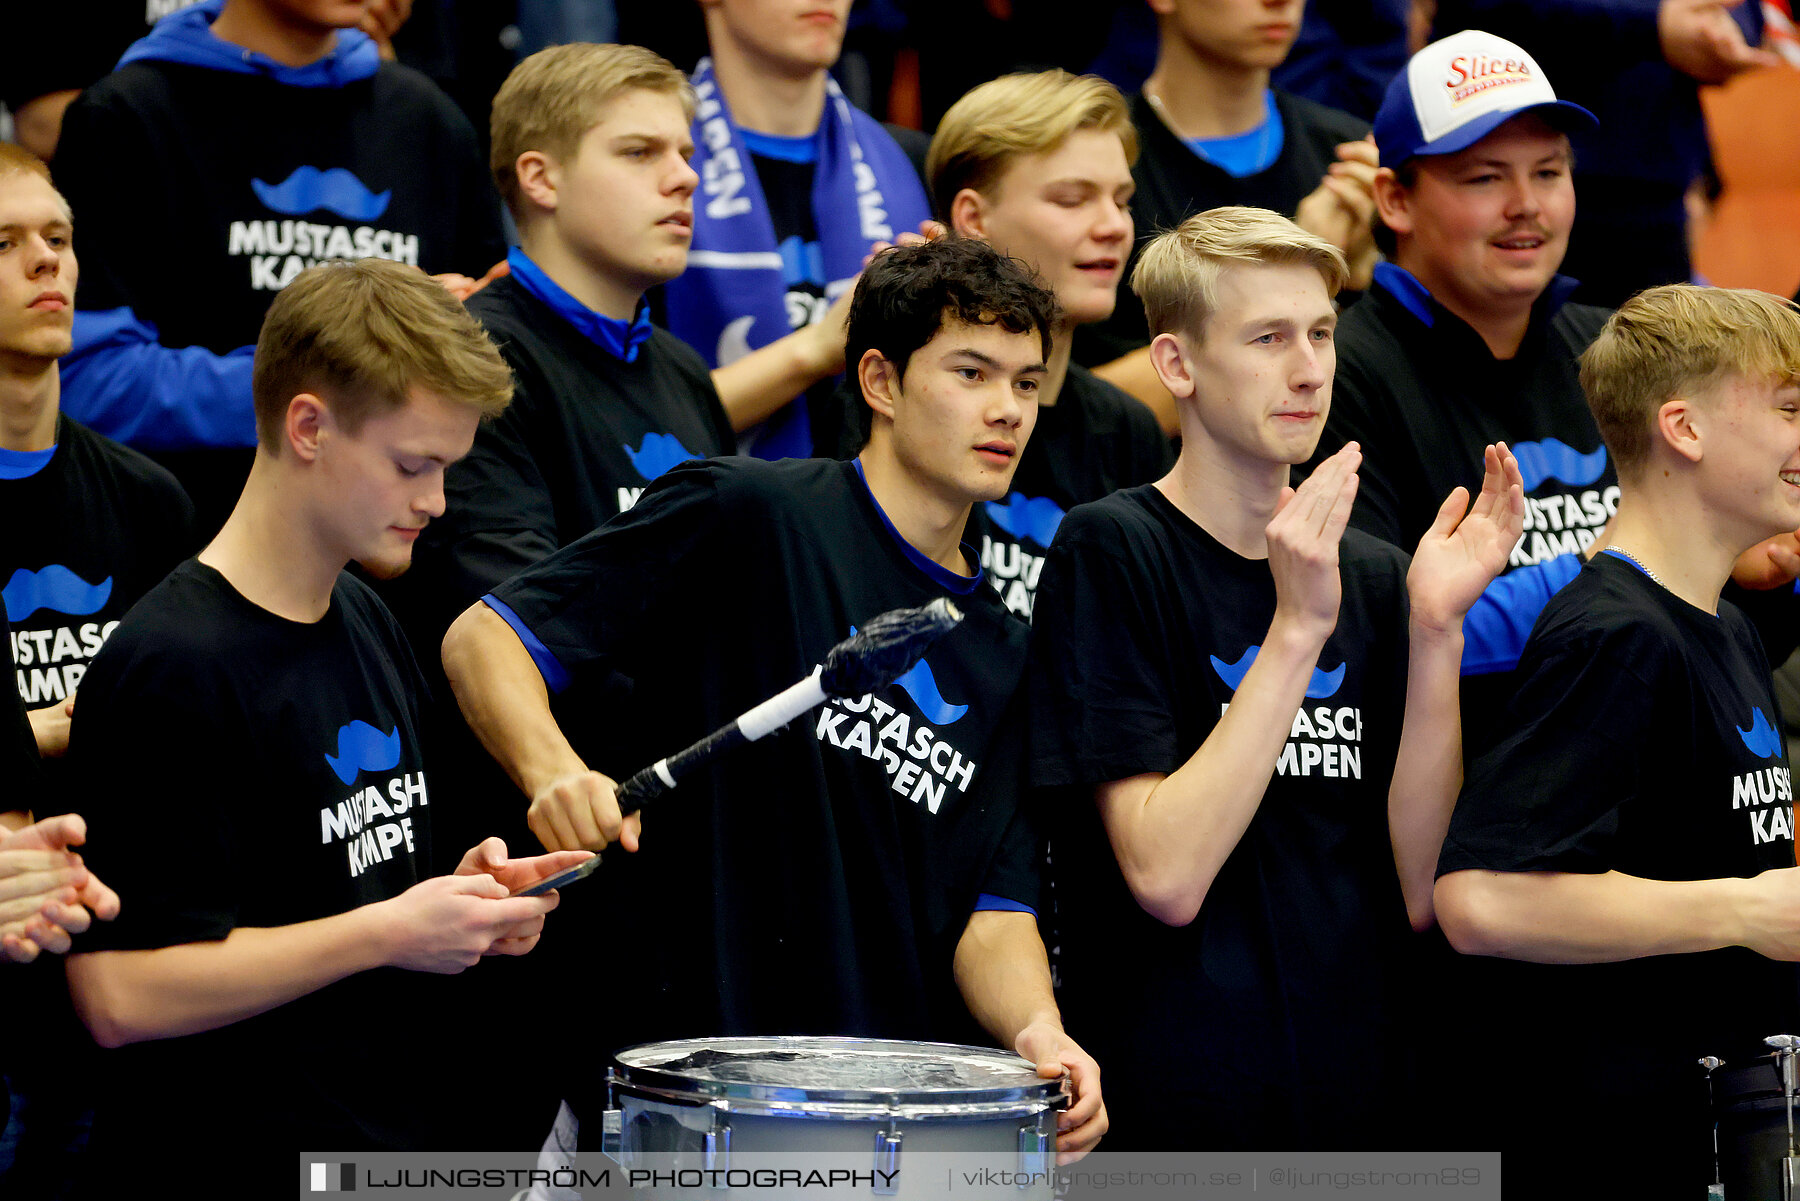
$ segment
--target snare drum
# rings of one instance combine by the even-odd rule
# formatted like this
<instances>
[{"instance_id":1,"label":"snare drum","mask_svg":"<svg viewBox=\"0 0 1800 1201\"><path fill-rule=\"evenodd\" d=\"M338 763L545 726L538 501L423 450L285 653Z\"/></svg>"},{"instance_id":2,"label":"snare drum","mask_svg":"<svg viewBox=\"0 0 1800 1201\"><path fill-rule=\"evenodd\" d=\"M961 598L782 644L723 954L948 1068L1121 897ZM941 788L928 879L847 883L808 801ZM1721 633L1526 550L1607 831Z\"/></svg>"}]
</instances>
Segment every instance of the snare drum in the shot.
<instances>
[{"instance_id":1,"label":"snare drum","mask_svg":"<svg viewBox=\"0 0 1800 1201\"><path fill-rule=\"evenodd\" d=\"M957 1189L957 1196L1053 1197L1056 1115L1070 1103L1066 1080L1044 1080L1029 1061L1001 1050L946 1044L817 1037L746 1037L676 1041L639 1046L621 1052L609 1074L604 1149L626 1167L706 1169L708 1182L727 1180L733 1166L802 1164L821 1157L874 1174L868 1193L902 1197L945 1197L947 1166L957 1156L1016 1174L1005 1188Z\"/></svg>"}]
</instances>

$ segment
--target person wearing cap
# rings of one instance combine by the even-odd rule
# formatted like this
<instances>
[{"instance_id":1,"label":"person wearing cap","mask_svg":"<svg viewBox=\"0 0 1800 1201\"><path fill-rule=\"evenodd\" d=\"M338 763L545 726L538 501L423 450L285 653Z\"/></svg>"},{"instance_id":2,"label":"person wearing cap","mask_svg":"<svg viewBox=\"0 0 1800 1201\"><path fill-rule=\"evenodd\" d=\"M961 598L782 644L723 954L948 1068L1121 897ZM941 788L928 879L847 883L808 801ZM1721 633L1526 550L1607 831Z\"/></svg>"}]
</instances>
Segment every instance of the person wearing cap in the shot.
<instances>
[{"instance_id":1,"label":"person wearing cap","mask_svg":"<svg viewBox=\"0 0 1800 1201\"><path fill-rule=\"evenodd\" d=\"M1607 311L1569 301L1576 282L1559 275L1575 211L1570 135L1595 125L1587 111L1559 99L1535 59L1511 42L1471 29L1425 47L1390 84L1376 119L1378 236L1388 254L1363 301L1346 311L1338 330L1339 359L1332 410L1313 463L1320 463L1351 441L1366 454L1351 525L1397 546L1412 546L1433 521L1442 498L1453 486L1478 487L1486 445L1504 440L1518 455L1526 488L1526 529L1505 570L1532 569L1499 587L1468 621L1464 670L1481 676L1508 672L1539 607L1576 572L1618 503L1617 477L1581 394L1575 360L1604 324ZM1465 728L1471 747L1484 739L1505 698L1507 681L1496 677L1464 688Z\"/></svg>"},{"instance_id":2,"label":"person wearing cap","mask_svg":"<svg viewBox=\"0 0 1800 1201\"><path fill-rule=\"evenodd\" d=\"M1698 86L1723 83L1745 70L1779 64L1778 56L1756 46L1762 40L1763 6L1720 0L1435 0L1434 30L1439 36L1470 28L1483 29L1524 44L1559 83L1563 96L1595 112L1604 135L1582 144L1575 178L1584 200L1571 245L1570 273L1581 281L1581 301L1612 307L1646 286L1687 281L1692 277L1686 197L1689 188L1712 161Z\"/></svg>"}]
</instances>

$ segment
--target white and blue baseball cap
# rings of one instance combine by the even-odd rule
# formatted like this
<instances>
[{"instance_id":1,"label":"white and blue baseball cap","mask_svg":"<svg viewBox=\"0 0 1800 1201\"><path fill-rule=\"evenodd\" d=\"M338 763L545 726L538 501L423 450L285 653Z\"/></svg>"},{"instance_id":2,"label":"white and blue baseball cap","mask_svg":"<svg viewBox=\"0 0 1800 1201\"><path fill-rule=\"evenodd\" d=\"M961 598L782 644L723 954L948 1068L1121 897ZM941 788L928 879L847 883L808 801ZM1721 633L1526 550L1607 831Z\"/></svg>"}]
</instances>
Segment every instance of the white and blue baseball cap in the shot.
<instances>
[{"instance_id":1,"label":"white and blue baseball cap","mask_svg":"<svg viewBox=\"0 0 1800 1201\"><path fill-rule=\"evenodd\" d=\"M1382 166L1393 168L1412 157L1455 153L1469 147L1515 116L1533 110L1566 132L1597 128L1598 120L1586 109L1557 97L1542 69L1525 50L1511 42L1480 30L1465 30L1425 47L1410 59L1405 69L1391 81L1372 127Z\"/></svg>"}]
</instances>

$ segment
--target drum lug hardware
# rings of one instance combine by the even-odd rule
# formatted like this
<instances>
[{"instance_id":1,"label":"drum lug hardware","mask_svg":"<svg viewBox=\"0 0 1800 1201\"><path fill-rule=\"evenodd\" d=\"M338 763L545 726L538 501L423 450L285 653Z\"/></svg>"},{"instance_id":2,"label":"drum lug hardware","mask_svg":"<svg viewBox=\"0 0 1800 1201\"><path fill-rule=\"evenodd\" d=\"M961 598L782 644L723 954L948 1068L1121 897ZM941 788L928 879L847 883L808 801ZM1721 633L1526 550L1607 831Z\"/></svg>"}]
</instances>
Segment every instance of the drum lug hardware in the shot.
<instances>
[{"instance_id":1,"label":"drum lug hardware","mask_svg":"<svg viewBox=\"0 0 1800 1201\"><path fill-rule=\"evenodd\" d=\"M716 1115L712 1129L703 1134L702 1151L703 1165L706 1170L728 1171L729 1167L731 1139L731 1127L723 1115Z\"/></svg>"},{"instance_id":2,"label":"drum lug hardware","mask_svg":"<svg viewBox=\"0 0 1800 1201\"><path fill-rule=\"evenodd\" d=\"M873 1193L880 1195L895 1195L898 1191L899 1157L902 1145L902 1131L896 1127L892 1129L878 1130L875 1136L874 1159L875 1180L872 1185Z\"/></svg>"},{"instance_id":3,"label":"drum lug hardware","mask_svg":"<svg viewBox=\"0 0 1800 1201\"><path fill-rule=\"evenodd\" d=\"M604 1088L605 1106L602 1112L601 1154L623 1165L623 1113L614 1092L616 1077L615 1070L609 1066L604 1071Z\"/></svg>"},{"instance_id":4,"label":"drum lug hardware","mask_svg":"<svg viewBox=\"0 0 1800 1201\"><path fill-rule=\"evenodd\" d=\"M602 1111L601 1152L604 1156L622 1164L623 1126L623 1112L615 1108L608 1108Z\"/></svg>"},{"instance_id":5,"label":"drum lug hardware","mask_svg":"<svg viewBox=\"0 0 1800 1201\"><path fill-rule=\"evenodd\" d=\"M1054 1134L1033 1124L1020 1127L1018 1136L1020 1177L1017 1187L1024 1190L1049 1179L1049 1174L1054 1164Z\"/></svg>"}]
</instances>

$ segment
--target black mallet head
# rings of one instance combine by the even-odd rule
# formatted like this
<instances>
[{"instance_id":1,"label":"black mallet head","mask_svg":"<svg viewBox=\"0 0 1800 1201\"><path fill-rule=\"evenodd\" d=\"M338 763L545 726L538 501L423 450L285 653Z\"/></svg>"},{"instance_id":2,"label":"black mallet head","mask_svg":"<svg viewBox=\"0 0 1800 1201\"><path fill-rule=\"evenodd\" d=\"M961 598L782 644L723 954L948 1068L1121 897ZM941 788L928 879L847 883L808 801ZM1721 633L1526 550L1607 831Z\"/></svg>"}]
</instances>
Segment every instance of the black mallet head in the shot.
<instances>
[{"instance_id":1,"label":"black mallet head","mask_svg":"<svg viewBox=\"0 0 1800 1201\"><path fill-rule=\"evenodd\" d=\"M962 620L962 613L946 598L941 597L924 606L892 610L876 616L852 636L831 649L824 664L821 683L827 696L853 698L883 689L912 667L932 644Z\"/></svg>"}]
</instances>

